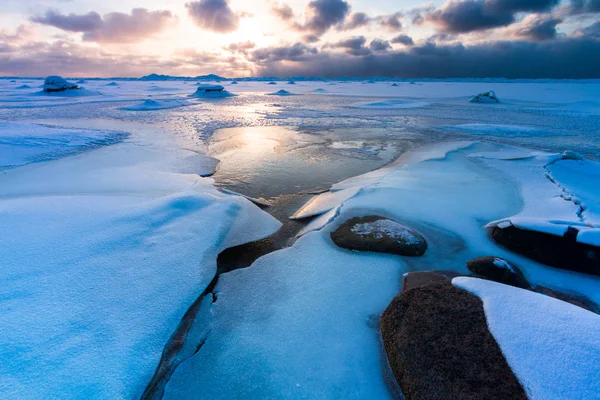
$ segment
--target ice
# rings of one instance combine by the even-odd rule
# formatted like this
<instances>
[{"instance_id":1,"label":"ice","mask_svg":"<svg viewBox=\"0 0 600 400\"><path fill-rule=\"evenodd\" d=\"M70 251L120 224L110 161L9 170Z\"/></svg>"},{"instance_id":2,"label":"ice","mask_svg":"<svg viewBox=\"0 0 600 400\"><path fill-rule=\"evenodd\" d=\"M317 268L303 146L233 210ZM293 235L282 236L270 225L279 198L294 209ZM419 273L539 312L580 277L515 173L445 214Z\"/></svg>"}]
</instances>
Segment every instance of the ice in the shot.
<instances>
[{"instance_id":1,"label":"ice","mask_svg":"<svg viewBox=\"0 0 600 400\"><path fill-rule=\"evenodd\" d=\"M217 301L213 305L213 328L201 350L177 369L166 388L165 399L182 399L202 397L218 399L245 398L303 398L307 397L388 399L392 397L384 381L377 329L377 318L397 292L403 263L396 257L354 253L334 247L325 234L314 232L304 236L291 248L270 254L260 259L249 268L222 275L216 290Z\"/></svg>"},{"instance_id":2,"label":"ice","mask_svg":"<svg viewBox=\"0 0 600 400\"><path fill-rule=\"evenodd\" d=\"M511 368L525 389L530 399L596 399L600 390L600 382L597 378L600 374L600 316L584 309L556 299L529 291L481 279L461 277L453 279L453 284L476 295L482 299L489 329L499 345Z\"/></svg>"},{"instance_id":3,"label":"ice","mask_svg":"<svg viewBox=\"0 0 600 400\"><path fill-rule=\"evenodd\" d=\"M475 135L507 137L520 137L541 136L556 135L558 133L531 127L514 125L490 124L470 123L468 124L464 124L447 126L441 127L444 129L460 131Z\"/></svg>"},{"instance_id":4,"label":"ice","mask_svg":"<svg viewBox=\"0 0 600 400\"><path fill-rule=\"evenodd\" d=\"M133 135L128 141L99 148L92 152L4 171L0 176L0 234L2 238L0 279L3 283L0 293L0 348L0 386L4 398L139 398L158 364L163 348L186 311L212 279L216 271L216 257L223 249L263 238L275 232L282 225L242 197L225 195L214 188L210 179L182 171L198 168L200 155L178 148L164 132L147 130L143 135ZM38 127L39 131L49 134L46 127Z\"/></svg>"},{"instance_id":5,"label":"ice","mask_svg":"<svg viewBox=\"0 0 600 400\"><path fill-rule=\"evenodd\" d=\"M346 200L357 194L360 189L358 188L350 188L337 191L327 192L320 195L312 199L290 217L290 219L301 219L322 214L341 204Z\"/></svg>"},{"instance_id":6,"label":"ice","mask_svg":"<svg viewBox=\"0 0 600 400\"><path fill-rule=\"evenodd\" d=\"M188 106L194 104L184 100L175 99L165 100L158 100L148 99L141 103L131 106L126 106L121 108L122 110L129 111L148 111L169 109Z\"/></svg>"},{"instance_id":7,"label":"ice","mask_svg":"<svg viewBox=\"0 0 600 400\"><path fill-rule=\"evenodd\" d=\"M67 129L38 124L22 123L0 122L0 170L24 165L37 162L46 161L78 153L87 150L120 142L126 138L128 134L121 132L83 129Z\"/></svg>"},{"instance_id":8,"label":"ice","mask_svg":"<svg viewBox=\"0 0 600 400\"><path fill-rule=\"evenodd\" d=\"M361 103L353 106L359 108L370 108L393 109L397 109L416 108L425 107L429 104L427 102L407 100L392 99L388 100L366 103Z\"/></svg>"}]
</instances>

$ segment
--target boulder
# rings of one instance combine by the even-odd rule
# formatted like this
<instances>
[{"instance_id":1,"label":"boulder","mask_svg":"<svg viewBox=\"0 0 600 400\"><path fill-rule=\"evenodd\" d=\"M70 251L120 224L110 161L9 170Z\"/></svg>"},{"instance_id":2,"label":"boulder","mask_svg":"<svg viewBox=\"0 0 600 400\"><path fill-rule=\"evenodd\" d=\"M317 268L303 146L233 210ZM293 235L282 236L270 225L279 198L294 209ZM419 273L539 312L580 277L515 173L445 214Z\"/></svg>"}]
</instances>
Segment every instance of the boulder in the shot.
<instances>
[{"instance_id":1,"label":"boulder","mask_svg":"<svg viewBox=\"0 0 600 400\"><path fill-rule=\"evenodd\" d=\"M403 276L403 280L402 291L404 292L417 287L425 286L433 282L450 282L452 278L453 278L461 275L452 271L424 271L422 272L415 272L405 273Z\"/></svg>"},{"instance_id":2,"label":"boulder","mask_svg":"<svg viewBox=\"0 0 600 400\"><path fill-rule=\"evenodd\" d=\"M48 93L57 92L62 92L68 90L72 90L77 89L80 87L77 85L69 82L63 78L59 76L48 76L45 80L43 86L43 91Z\"/></svg>"},{"instance_id":3,"label":"boulder","mask_svg":"<svg viewBox=\"0 0 600 400\"><path fill-rule=\"evenodd\" d=\"M525 289L530 289L531 286L518 267L506 260L498 257L482 257L468 261L467 266L470 271L480 277L490 280L509 285Z\"/></svg>"},{"instance_id":4,"label":"boulder","mask_svg":"<svg viewBox=\"0 0 600 400\"><path fill-rule=\"evenodd\" d=\"M381 330L385 348L392 371L406 399L527 399L526 394L507 363L496 341L489 331L481 299L452 285L450 281L438 280L439 276L429 283L404 291L392 301L381 317Z\"/></svg>"},{"instance_id":5,"label":"boulder","mask_svg":"<svg viewBox=\"0 0 600 400\"><path fill-rule=\"evenodd\" d=\"M494 91L489 91L487 92L481 93L474 96L470 101L472 103L499 103L499 100L496 95Z\"/></svg>"},{"instance_id":6,"label":"boulder","mask_svg":"<svg viewBox=\"0 0 600 400\"><path fill-rule=\"evenodd\" d=\"M525 229L507 223L490 225L492 239L509 250L539 262L553 267L591 274L600 275L600 247L577 241L578 231L574 226L567 228L562 236L547 233L535 230Z\"/></svg>"},{"instance_id":7,"label":"boulder","mask_svg":"<svg viewBox=\"0 0 600 400\"><path fill-rule=\"evenodd\" d=\"M410 228L395 221L379 216L368 216L366 217L359 217L350 219L338 227L335 231L330 234L332 240L337 246L351 250L376 252L396 254L406 256L422 256L427 249L427 242L419 233Z\"/></svg>"}]
</instances>

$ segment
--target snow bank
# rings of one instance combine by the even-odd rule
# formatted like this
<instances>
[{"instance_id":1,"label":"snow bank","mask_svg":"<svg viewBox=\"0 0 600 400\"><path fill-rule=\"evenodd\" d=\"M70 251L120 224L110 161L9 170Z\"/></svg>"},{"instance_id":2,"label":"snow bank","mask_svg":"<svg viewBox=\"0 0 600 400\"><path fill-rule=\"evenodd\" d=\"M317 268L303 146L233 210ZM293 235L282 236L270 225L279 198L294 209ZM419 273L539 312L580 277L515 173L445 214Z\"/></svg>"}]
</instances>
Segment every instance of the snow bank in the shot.
<instances>
[{"instance_id":1,"label":"snow bank","mask_svg":"<svg viewBox=\"0 0 600 400\"><path fill-rule=\"evenodd\" d=\"M282 225L243 197L226 195L212 187L212 180L178 171L198 166L197 154L175 148L162 132L146 132L128 141L81 155L9 170L0 175L0 235L2 239L0 279L3 283L0 292L0 383L4 399L68 397L73 398L139 398L158 364L164 347L186 311L214 277L217 254L224 249L268 236Z\"/></svg>"},{"instance_id":2,"label":"snow bank","mask_svg":"<svg viewBox=\"0 0 600 400\"><path fill-rule=\"evenodd\" d=\"M581 308L547 296L490 281L472 278L454 278L452 282L455 286L470 292L482 299L489 329L497 341L511 368L525 389L531 399L596 399L600 390L600 382L597 378L600 374L600 316Z\"/></svg>"},{"instance_id":3,"label":"snow bank","mask_svg":"<svg viewBox=\"0 0 600 400\"><path fill-rule=\"evenodd\" d=\"M121 132L79 129L68 129L36 124L0 122L0 169L12 168L32 163L51 160L112 144L122 141L127 137L126 133Z\"/></svg>"}]
</instances>

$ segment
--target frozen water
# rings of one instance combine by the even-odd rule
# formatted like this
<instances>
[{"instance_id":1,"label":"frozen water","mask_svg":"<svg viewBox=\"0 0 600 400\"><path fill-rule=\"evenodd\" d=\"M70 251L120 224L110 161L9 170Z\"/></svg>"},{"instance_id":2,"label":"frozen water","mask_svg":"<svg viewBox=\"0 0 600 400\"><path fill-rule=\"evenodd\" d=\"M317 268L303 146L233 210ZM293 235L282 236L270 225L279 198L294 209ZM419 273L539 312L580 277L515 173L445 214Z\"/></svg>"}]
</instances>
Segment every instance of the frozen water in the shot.
<instances>
[{"instance_id":1,"label":"frozen water","mask_svg":"<svg viewBox=\"0 0 600 400\"><path fill-rule=\"evenodd\" d=\"M355 105L355 107L360 108L372 108L395 109L400 109L425 107L429 104L425 102L406 100L393 99L391 100L387 100L368 103L363 103Z\"/></svg>"},{"instance_id":2,"label":"frozen water","mask_svg":"<svg viewBox=\"0 0 600 400\"><path fill-rule=\"evenodd\" d=\"M482 299L489 329L499 345L510 366L531 399L596 399L600 390L600 382L597 378L600 372L600 316L584 309L556 299L529 291L481 279L461 277L452 280L454 285L474 294Z\"/></svg>"}]
</instances>

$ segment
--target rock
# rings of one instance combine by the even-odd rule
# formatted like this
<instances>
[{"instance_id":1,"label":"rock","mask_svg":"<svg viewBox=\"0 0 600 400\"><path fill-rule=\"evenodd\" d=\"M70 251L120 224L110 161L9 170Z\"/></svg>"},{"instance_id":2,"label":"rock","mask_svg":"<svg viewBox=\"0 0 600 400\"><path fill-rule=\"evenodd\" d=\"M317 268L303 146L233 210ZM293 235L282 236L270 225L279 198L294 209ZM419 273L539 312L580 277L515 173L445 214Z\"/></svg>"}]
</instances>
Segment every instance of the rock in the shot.
<instances>
[{"instance_id":1,"label":"rock","mask_svg":"<svg viewBox=\"0 0 600 400\"><path fill-rule=\"evenodd\" d=\"M423 272L413 272L407 273L403 275L403 280L402 291L404 292L417 287L425 286L433 282L448 282L455 277L459 276L461 275L452 271L425 271Z\"/></svg>"},{"instance_id":2,"label":"rock","mask_svg":"<svg viewBox=\"0 0 600 400\"><path fill-rule=\"evenodd\" d=\"M189 97L202 98L216 98L229 97L234 96L233 94L224 89L224 87L220 85L200 84L197 88L196 92Z\"/></svg>"},{"instance_id":3,"label":"rock","mask_svg":"<svg viewBox=\"0 0 600 400\"><path fill-rule=\"evenodd\" d=\"M395 87L400 86L396 83L393 83L391 86Z\"/></svg>"},{"instance_id":4,"label":"rock","mask_svg":"<svg viewBox=\"0 0 600 400\"><path fill-rule=\"evenodd\" d=\"M278 84L274 81L270 81L269 83L268 81L268 85L276 85Z\"/></svg>"},{"instance_id":5,"label":"rock","mask_svg":"<svg viewBox=\"0 0 600 400\"><path fill-rule=\"evenodd\" d=\"M551 289L547 287L538 285L533 288L533 291L569 303L600 315L600 308L593 302L589 299L583 296L579 295L574 295L568 294Z\"/></svg>"},{"instance_id":6,"label":"rock","mask_svg":"<svg viewBox=\"0 0 600 400\"><path fill-rule=\"evenodd\" d=\"M494 91L490 91L488 92L480 93L473 97L470 101L472 103L499 103L499 101Z\"/></svg>"},{"instance_id":7,"label":"rock","mask_svg":"<svg viewBox=\"0 0 600 400\"><path fill-rule=\"evenodd\" d=\"M236 85L239 83L237 81L233 81L232 80L231 85Z\"/></svg>"},{"instance_id":8,"label":"rock","mask_svg":"<svg viewBox=\"0 0 600 400\"><path fill-rule=\"evenodd\" d=\"M297 84L296 83L295 81L291 80L290 80L286 83L293 85Z\"/></svg>"},{"instance_id":9,"label":"rock","mask_svg":"<svg viewBox=\"0 0 600 400\"><path fill-rule=\"evenodd\" d=\"M600 247L595 246L577 241L578 230L572 227L567 229L563 236L554 235L534 230L522 229L511 224L491 225L491 236L496 242L510 250L541 263L558 268L596 275L600 275Z\"/></svg>"},{"instance_id":10,"label":"rock","mask_svg":"<svg viewBox=\"0 0 600 400\"><path fill-rule=\"evenodd\" d=\"M365 251L396 254L406 256L422 256L425 252L427 248L427 242L419 233L395 221L379 216L368 216L360 218L353 218L340 225L330 236L334 243L340 247L352 250Z\"/></svg>"},{"instance_id":11,"label":"rock","mask_svg":"<svg viewBox=\"0 0 600 400\"><path fill-rule=\"evenodd\" d=\"M269 93L269 95L276 96L290 96L294 95L294 94L286 90L282 90L284 89L277 91L278 92Z\"/></svg>"},{"instance_id":12,"label":"rock","mask_svg":"<svg viewBox=\"0 0 600 400\"><path fill-rule=\"evenodd\" d=\"M77 85L69 82L59 76L48 76L45 80L43 86L43 91L48 93L57 92L62 92L62 91L78 89L80 87Z\"/></svg>"},{"instance_id":13,"label":"rock","mask_svg":"<svg viewBox=\"0 0 600 400\"><path fill-rule=\"evenodd\" d=\"M563 152L562 156L562 160L575 160L580 161L585 159L584 156L574 151L568 150L567 150Z\"/></svg>"},{"instance_id":14,"label":"rock","mask_svg":"<svg viewBox=\"0 0 600 400\"><path fill-rule=\"evenodd\" d=\"M531 286L518 267L517 267L508 261L497 257L482 257L468 261L467 266L470 271L480 277L497 282L525 289L530 289Z\"/></svg>"},{"instance_id":15,"label":"rock","mask_svg":"<svg viewBox=\"0 0 600 400\"><path fill-rule=\"evenodd\" d=\"M482 302L478 297L455 287L448 281L436 281L403 292L393 300L382 315L381 330L389 363L406 399L527 399L524 391L508 365L498 345L488 329Z\"/></svg>"}]
</instances>

